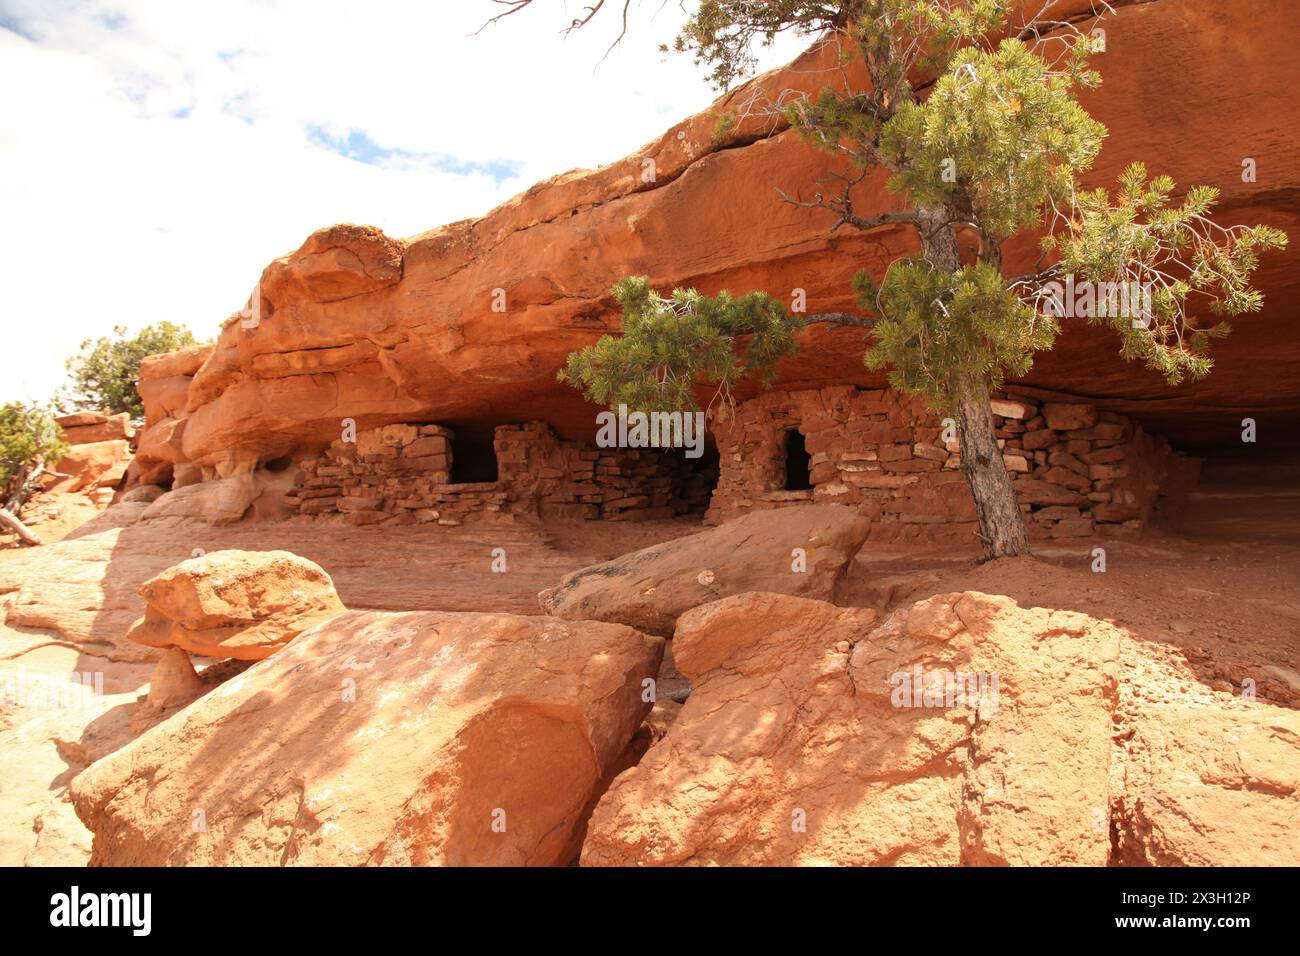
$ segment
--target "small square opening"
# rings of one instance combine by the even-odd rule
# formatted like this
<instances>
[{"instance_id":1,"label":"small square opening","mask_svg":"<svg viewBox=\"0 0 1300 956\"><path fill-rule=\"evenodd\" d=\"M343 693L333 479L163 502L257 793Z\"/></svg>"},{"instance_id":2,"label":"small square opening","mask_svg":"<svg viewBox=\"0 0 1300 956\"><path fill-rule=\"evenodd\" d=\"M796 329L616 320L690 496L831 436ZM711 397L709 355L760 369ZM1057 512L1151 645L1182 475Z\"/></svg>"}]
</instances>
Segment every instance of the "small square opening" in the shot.
<instances>
[{"instance_id":1,"label":"small square opening","mask_svg":"<svg viewBox=\"0 0 1300 956\"><path fill-rule=\"evenodd\" d=\"M786 432L784 441L785 459L785 490L812 490L810 455L806 447L805 437L798 429L791 429Z\"/></svg>"},{"instance_id":2,"label":"small square opening","mask_svg":"<svg viewBox=\"0 0 1300 956\"><path fill-rule=\"evenodd\" d=\"M451 469L450 480L451 484L486 483L498 482L499 477L498 465L492 434L462 434L458 429L451 443Z\"/></svg>"}]
</instances>

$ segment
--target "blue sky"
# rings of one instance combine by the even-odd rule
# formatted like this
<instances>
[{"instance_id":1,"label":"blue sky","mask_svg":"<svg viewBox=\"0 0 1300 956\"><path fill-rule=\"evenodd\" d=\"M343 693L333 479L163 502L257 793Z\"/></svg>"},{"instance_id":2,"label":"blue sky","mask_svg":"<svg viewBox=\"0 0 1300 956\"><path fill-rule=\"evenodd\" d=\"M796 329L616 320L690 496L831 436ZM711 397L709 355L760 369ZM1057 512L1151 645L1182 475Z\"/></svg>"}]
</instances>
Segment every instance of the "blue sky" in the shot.
<instances>
[{"instance_id":1,"label":"blue sky","mask_svg":"<svg viewBox=\"0 0 1300 956\"><path fill-rule=\"evenodd\" d=\"M455 175L486 175L497 183L518 179L523 170L524 161L517 159L495 159L480 161L459 158L453 155L427 152L417 152L378 144L362 129L350 129L344 134L337 134L319 126L308 126L307 133L310 142L350 159L367 164L388 168L420 166Z\"/></svg>"},{"instance_id":2,"label":"blue sky","mask_svg":"<svg viewBox=\"0 0 1300 956\"><path fill-rule=\"evenodd\" d=\"M536 182L567 169L598 166L632 152L675 121L708 105L714 95L688 58L663 56L655 48L672 37L682 17L677 5L648 0L634 8L629 40L600 62L618 27L614 16L566 38L558 31L583 4L550 0L472 36L495 6L486 0L399 3L392 0L233 0L205 3L168 0L0 0L0 212L8 333L25 346L0 352L0 399L44 400L64 378L63 363L84 339L165 319L186 323L201 337L213 336L224 317L241 307L266 262L295 248L315 229L338 221L370 223L401 237L485 212ZM791 40L770 53L764 66L788 59L801 45Z\"/></svg>"}]
</instances>

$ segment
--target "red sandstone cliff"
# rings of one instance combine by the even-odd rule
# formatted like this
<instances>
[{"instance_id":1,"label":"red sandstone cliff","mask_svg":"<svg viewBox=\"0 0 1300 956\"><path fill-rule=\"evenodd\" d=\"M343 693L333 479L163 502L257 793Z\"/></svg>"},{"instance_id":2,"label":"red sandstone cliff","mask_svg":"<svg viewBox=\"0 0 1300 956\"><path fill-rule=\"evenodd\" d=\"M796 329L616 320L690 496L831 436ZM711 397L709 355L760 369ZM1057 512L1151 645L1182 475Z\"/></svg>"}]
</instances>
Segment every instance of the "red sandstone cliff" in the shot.
<instances>
[{"instance_id":1,"label":"red sandstone cliff","mask_svg":"<svg viewBox=\"0 0 1300 956\"><path fill-rule=\"evenodd\" d=\"M816 86L826 74L831 52L814 50L786 69L761 76L629 157L598 170L569 172L538 185L486 215L398 241L368 227L337 226L315 233L298 251L271 264L261 277L259 311L226 320L214 351L198 366L144 379L152 426L141 444L141 468L157 476L180 464L188 481L237 474L287 454L320 450L337 437L344 417L363 427L395 421L437 421L456 427L545 418L565 437L590 438L595 410L553 376L566 355L618 325L608 287L625 274L649 274L657 286L693 285L706 292L762 288L782 297L804 288L810 312L853 307L850 276L864 264L876 272L913 244L905 229L829 236L830 213L788 205L775 192L809 190L825 158L767 118L742 116L753 95ZM1105 83L1083 103L1111 132L1088 185L1108 183L1134 159L1186 186L1204 182L1222 189L1221 219L1265 223L1300 234L1300 103L1283 95L1296 81L1292 8L1285 0L1225 4L1216 0L1154 0L1127 4L1105 22L1108 49L1096 59ZM1084 396L1191 447L1235 440L1241 417L1251 415L1267 430L1294 425L1300 417L1300 365L1296 361L1294 258L1268 257L1256 278L1267 299L1264 313L1244 318L1231 338L1218 346L1216 371L1204 382L1171 391L1159 377L1120 360L1110 331L1069 326L1053 352L1041 355L1026 382ZM806 348L781 369L785 384L881 383L861 365L862 332L822 328L805 332ZM854 204L863 216L884 210L897 201L873 175ZM1037 252L1032 235L1006 244L1007 271L1024 271ZM738 110L743 118L723 140L714 139L717 110ZM179 409L177 381L192 373L184 410ZM1257 182L1241 181L1245 158L1256 160ZM170 377L165 411L153 378ZM655 182L643 182L644 159L655 160ZM492 311L497 289L504 290L506 312Z\"/></svg>"}]
</instances>

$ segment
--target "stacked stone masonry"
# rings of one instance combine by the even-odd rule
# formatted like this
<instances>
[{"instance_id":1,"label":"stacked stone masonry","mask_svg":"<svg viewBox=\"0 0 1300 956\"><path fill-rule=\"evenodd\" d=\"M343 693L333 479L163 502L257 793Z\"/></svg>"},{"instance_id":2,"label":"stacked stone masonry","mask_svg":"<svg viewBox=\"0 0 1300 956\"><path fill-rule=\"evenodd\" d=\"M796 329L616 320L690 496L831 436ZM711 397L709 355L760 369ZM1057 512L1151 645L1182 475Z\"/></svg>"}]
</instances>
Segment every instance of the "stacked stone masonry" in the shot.
<instances>
[{"instance_id":1,"label":"stacked stone masonry","mask_svg":"<svg viewBox=\"0 0 1300 956\"><path fill-rule=\"evenodd\" d=\"M438 424L392 424L359 432L355 442L336 441L323 455L300 463L300 478L285 500L302 515L343 515L353 524L461 523L475 514L506 513L607 520L654 519L705 512L711 524L753 511L817 500L853 504L874 520L873 540L969 543L977 528L956 439L945 441L944 423L918 400L893 390L832 386L818 389L770 391L737 406L726 419L711 422L720 457L720 471L658 449L601 449L559 439L544 422L497 426L493 439L499 480L486 483L451 483L455 433ZM1148 520L1160 495L1184 490L1195 483L1198 461L1175 454L1164 439L1148 435L1130 419L1068 398L1000 393L993 401L998 440L1034 537L1085 537L1101 524L1137 527ZM787 488L787 451L790 432L800 433L808 457L808 489Z\"/></svg>"},{"instance_id":2,"label":"stacked stone masonry","mask_svg":"<svg viewBox=\"0 0 1300 956\"><path fill-rule=\"evenodd\" d=\"M469 517L486 513L530 513L544 516L615 520L667 518L706 511L717 471L695 465L679 453L650 449L599 449L558 439L545 422L497 426L493 443L499 479L495 482L451 483L455 440L453 430L436 424L393 424L358 432L355 442L335 441L322 456L300 462L300 476L285 501L302 515L344 515L351 524L461 524Z\"/></svg>"},{"instance_id":3,"label":"stacked stone masonry","mask_svg":"<svg viewBox=\"0 0 1300 956\"><path fill-rule=\"evenodd\" d=\"M715 423L722 472L707 518L714 523L757 509L780 507L811 500L855 504L874 520L873 540L970 541L977 528L973 502L965 484L957 440L945 441L943 422L919 401L891 389L865 390L848 385L801 391L771 391L738 406L728 421ZM1071 537L1092 534L1097 524L1122 524L1135 527L1148 520L1159 494L1193 485L1199 462L1175 454L1164 440L1147 435L1129 419L1070 399L1045 400L1003 393L993 399L998 441L1034 537ZM793 430L801 433L809 460L811 490L786 490L787 434Z\"/></svg>"}]
</instances>

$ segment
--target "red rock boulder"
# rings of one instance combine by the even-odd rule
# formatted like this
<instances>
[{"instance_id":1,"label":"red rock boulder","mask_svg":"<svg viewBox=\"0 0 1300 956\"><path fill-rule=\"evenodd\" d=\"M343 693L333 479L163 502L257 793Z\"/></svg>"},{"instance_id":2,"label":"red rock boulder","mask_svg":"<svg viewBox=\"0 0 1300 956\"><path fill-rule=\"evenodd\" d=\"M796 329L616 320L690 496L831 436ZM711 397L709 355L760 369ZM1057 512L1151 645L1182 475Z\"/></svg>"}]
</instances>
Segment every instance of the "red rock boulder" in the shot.
<instances>
[{"instance_id":1,"label":"red rock boulder","mask_svg":"<svg viewBox=\"0 0 1300 956\"><path fill-rule=\"evenodd\" d=\"M810 505L753 513L702 532L655 545L569 574L556 586L538 594L540 603L546 613L570 620L600 620L624 623L649 633L670 635L680 615L696 606L732 594L760 590L833 600L838 585L871 531L871 522L851 508L832 504Z\"/></svg>"},{"instance_id":2,"label":"red rock boulder","mask_svg":"<svg viewBox=\"0 0 1300 956\"><path fill-rule=\"evenodd\" d=\"M72 782L72 799L78 814L94 834L92 865L560 865L575 858L586 812L650 708L642 689L658 669L664 641L619 625L500 614L348 612L238 675L86 771Z\"/></svg>"},{"instance_id":3,"label":"red rock boulder","mask_svg":"<svg viewBox=\"0 0 1300 956\"><path fill-rule=\"evenodd\" d=\"M776 594L742 594L699 607L679 619L672 652L693 690L665 737L610 787L592 816L582 857L583 865L963 865L1105 865L1111 850L1109 825L1112 716L1117 697L1117 628L1078 613L1020 608L1010 598L967 592L935 596L880 620L876 612Z\"/></svg>"},{"instance_id":4,"label":"red rock boulder","mask_svg":"<svg viewBox=\"0 0 1300 956\"><path fill-rule=\"evenodd\" d=\"M142 584L139 591L147 602L145 615L127 633L128 640L150 647L173 647L208 657L258 661L278 651L305 630L345 611L328 574L315 563L286 551L219 551L186 560Z\"/></svg>"}]
</instances>

